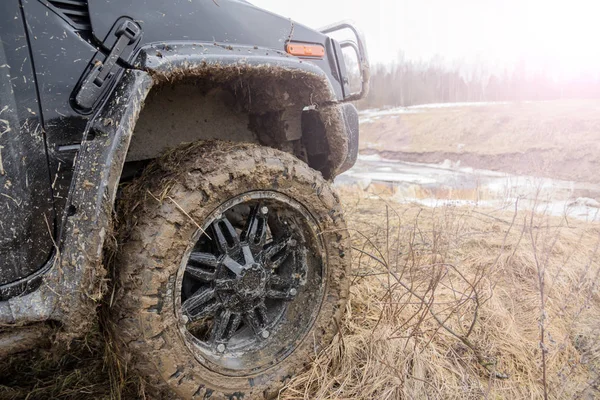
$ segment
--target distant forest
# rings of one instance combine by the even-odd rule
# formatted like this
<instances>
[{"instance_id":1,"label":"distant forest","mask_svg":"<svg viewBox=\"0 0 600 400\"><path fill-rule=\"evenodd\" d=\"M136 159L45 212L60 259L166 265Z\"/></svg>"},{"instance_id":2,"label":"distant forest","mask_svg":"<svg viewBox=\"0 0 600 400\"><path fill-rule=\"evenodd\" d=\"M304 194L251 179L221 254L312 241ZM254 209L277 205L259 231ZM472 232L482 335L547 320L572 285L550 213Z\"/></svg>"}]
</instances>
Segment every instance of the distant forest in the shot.
<instances>
[{"instance_id":1,"label":"distant forest","mask_svg":"<svg viewBox=\"0 0 600 400\"><path fill-rule=\"evenodd\" d=\"M458 102L501 101L550 100L572 98L600 98L600 82L597 76L583 76L567 81L557 81L548 74L528 71L525 62L520 62L513 70L506 70L501 73L489 73L484 67L468 68L459 65L451 67L439 60L426 63L405 60L401 57L392 65L375 65L371 67L371 80L369 96L356 104L362 109L403 106L431 103ZM350 66L350 70L356 70Z\"/></svg>"}]
</instances>

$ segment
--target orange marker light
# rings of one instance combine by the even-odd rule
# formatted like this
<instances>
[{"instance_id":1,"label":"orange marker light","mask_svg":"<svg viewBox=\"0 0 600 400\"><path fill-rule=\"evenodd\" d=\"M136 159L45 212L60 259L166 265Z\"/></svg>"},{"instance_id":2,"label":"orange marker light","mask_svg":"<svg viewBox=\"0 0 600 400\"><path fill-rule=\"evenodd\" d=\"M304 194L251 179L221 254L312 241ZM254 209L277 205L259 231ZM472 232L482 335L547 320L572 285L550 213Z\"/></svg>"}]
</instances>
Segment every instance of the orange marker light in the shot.
<instances>
[{"instance_id":1,"label":"orange marker light","mask_svg":"<svg viewBox=\"0 0 600 400\"><path fill-rule=\"evenodd\" d=\"M325 54L325 48L321 45L317 45L294 43L288 43L286 47L286 51L290 54L295 56L304 57L312 57L323 58Z\"/></svg>"}]
</instances>

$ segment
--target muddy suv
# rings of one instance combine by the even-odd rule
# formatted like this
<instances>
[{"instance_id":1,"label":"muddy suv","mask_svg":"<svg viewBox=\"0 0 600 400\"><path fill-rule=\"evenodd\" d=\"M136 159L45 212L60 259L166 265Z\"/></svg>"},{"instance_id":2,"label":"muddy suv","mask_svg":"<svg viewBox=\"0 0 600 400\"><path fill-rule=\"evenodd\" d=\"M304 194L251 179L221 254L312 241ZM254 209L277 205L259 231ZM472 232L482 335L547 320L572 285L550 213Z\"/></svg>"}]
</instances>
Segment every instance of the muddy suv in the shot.
<instances>
[{"instance_id":1,"label":"muddy suv","mask_svg":"<svg viewBox=\"0 0 600 400\"><path fill-rule=\"evenodd\" d=\"M160 393L188 398L259 398L271 396L332 339L347 298L350 245L339 201L330 184L333 177L352 166L357 156L358 115L350 101L363 97L368 85L368 64L362 39L352 24L342 23L318 32L239 0L116 1L102 0L7 0L0 3L0 227L0 358L36 346L51 334L64 341L84 335L96 324L99 306L109 318L103 324L123 363L136 369ZM356 52L362 82L353 93L344 61L344 49ZM352 35L349 40L334 41L331 36L344 29Z\"/></svg>"}]
</instances>

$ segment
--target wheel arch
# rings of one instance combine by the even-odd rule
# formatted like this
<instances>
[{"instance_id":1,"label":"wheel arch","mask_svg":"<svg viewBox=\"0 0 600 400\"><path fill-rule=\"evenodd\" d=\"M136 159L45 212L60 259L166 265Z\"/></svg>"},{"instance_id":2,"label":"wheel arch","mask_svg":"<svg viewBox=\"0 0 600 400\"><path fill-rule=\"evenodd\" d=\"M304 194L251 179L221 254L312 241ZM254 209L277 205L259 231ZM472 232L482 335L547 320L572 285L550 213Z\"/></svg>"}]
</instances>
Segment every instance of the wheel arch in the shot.
<instances>
[{"instance_id":1,"label":"wheel arch","mask_svg":"<svg viewBox=\"0 0 600 400\"><path fill-rule=\"evenodd\" d=\"M293 154L330 179L335 176L347 157L348 147L343 115L338 104L339 95L323 70L313 64L278 51L240 46L177 44L169 45L161 44L147 47L139 54L134 65L150 74L153 84L136 124L126 161L136 161L153 159L168 149L183 143L204 139L214 139L256 143L285 151Z\"/></svg>"}]
</instances>

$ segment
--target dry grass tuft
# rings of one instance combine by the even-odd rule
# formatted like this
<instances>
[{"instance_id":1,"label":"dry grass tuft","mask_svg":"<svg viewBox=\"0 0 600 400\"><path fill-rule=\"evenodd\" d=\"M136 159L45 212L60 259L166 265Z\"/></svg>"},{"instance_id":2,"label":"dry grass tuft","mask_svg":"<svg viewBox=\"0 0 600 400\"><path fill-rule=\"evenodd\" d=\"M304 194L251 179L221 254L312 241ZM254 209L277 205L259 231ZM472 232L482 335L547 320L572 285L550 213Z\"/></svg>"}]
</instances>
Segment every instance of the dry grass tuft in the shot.
<instances>
[{"instance_id":1,"label":"dry grass tuft","mask_svg":"<svg viewBox=\"0 0 600 400\"><path fill-rule=\"evenodd\" d=\"M489 211L456 207L428 208L416 205L389 204L384 200L347 191L343 197L355 249L352 294L342 332L330 347L316 358L309 371L293 379L280 397L284 399L446 399L495 398L509 399L540 398L596 398L600 397L600 266L598 254L600 226L518 211Z\"/></svg>"},{"instance_id":2,"label":"dry grass tuft","mask_svg":"<svg viewBox=\"0 0 600 400\"><path fill-rule=\"evenodd\" d=\"M137 378L121 379L115 375L116 371L114 360L115 355L106 344L105 337L97 324L88 335L71 343L69 349L60 344L49 349L43 348L11 356L0 363L0 399L98 399L137 398Z\"/></svg>"}]
</instances>

